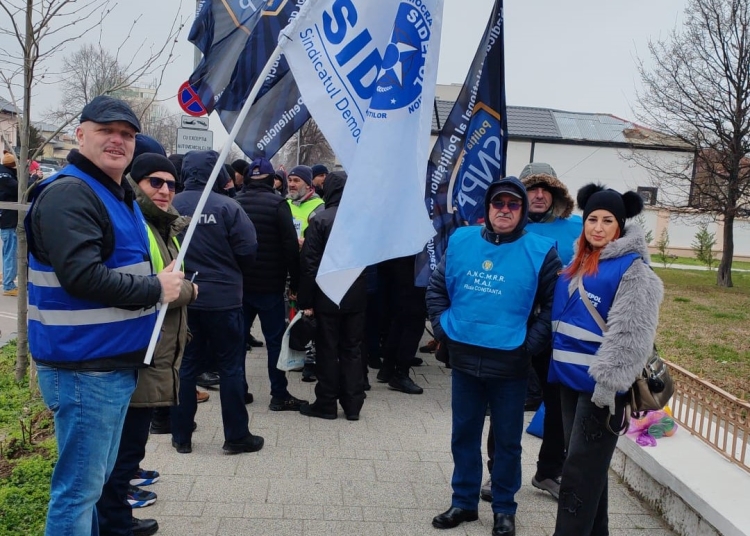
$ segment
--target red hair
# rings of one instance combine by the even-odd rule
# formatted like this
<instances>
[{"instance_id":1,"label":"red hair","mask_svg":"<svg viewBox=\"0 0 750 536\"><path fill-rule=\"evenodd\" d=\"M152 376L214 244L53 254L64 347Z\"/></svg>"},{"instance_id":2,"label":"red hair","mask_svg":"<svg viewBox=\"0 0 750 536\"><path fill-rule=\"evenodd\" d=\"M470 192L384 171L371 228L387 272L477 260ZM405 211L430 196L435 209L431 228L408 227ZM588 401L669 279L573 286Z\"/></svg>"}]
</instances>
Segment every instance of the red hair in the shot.
<instances>
[{"instance_id":1,"label":"red hair","mask_svg":"<svg viewBox=\"0 0 750 536\"><path fill-rule=\"evenodd\" d=\"M562 272L569 280L578 274L582 276L587 275L595 275L598 271L598 265L600 257L601 248L594 248L590 245L585 236L585 232L582 232L577 242L577 249L576 254L571 262ZM620 236L619 225L612 240L617 240Z\"/></svg>"}]
</instances>

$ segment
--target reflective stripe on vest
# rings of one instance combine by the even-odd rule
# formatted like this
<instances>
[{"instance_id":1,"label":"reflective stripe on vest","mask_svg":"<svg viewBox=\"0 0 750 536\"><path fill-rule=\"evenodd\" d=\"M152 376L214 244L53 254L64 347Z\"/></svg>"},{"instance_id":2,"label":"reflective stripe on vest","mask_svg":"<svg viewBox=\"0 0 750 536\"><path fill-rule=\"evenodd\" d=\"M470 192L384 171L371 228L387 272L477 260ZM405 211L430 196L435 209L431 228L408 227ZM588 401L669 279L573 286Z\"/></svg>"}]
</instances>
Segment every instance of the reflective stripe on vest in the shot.
<instances>
[{"instance_id":1,"label":"reflective stripe on vest","mask_svg":"<svg viewBox=\"0 0 750 536\"><path fill-rule=\"evenodd\" d=\"M29 305L29 344L33 358L46 362L72 363L140 353L145 351L156 320L156 307L133 310L105 306L99 302L77 298L69 294L62 286L52 267L39 261L33 254L29 254L29 281L28 285ZM152 276L146 223L136 203L131 209L98 181L70 164L38 187L45 189L59 177L72 176L86 183L103 203L110 219L114 235L114 251L102 264L109 270L130 276ZM30 229L30 218L39 195L38 191L27 214L26 228Z\"/></svg>"}]
</instances>

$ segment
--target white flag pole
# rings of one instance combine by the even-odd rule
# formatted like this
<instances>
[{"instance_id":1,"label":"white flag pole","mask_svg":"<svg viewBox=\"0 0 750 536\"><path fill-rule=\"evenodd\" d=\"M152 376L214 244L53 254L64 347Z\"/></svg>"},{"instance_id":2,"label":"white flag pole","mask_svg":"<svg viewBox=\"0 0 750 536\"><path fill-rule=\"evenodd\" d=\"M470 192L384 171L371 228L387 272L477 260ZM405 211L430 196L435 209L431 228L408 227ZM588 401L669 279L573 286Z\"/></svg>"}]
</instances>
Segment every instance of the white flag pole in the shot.
<instances>
[{"instance_id":1,"label":"white flag pole","mask_svg":"<svg viewBox=\"0 0 750 536\"><path fill-rule=\"evenodd\" d=\"M255 83L240 112L219 156L216 164L212 171L192 216L173 269L179 271L182 264L199 219L215 182L231 149L233 143L246 117L262 86L281 52L278 44ZM160 308L144 361L147 365L151 363L162 325L169 305L163 304Z\"/></svg>"}]
</instances>

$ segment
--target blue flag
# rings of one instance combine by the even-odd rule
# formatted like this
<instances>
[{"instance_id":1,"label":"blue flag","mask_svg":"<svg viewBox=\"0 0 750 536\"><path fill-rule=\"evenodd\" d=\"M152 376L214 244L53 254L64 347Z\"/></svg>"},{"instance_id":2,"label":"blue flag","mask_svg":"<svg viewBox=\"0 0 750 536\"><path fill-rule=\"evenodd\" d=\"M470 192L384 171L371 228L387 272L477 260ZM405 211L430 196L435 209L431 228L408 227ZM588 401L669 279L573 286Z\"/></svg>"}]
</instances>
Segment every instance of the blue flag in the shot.
<instances>
[{"instance_id":1,"label":"blue flag","mask_svg":"<svg viewBox=\"0 0 750 536\"><path fill-rule=\"evenodd\" d=\"M427 244L423 252L417 256L415 277L417 286L427 286L431 274L442 258L448 243L448 239L457 226L481 224L484 218L484 195L490 183L496 178L505 175L507 155L507 132L505 86L504 81L503 0L496 0L486 28L458 98L441 129L429 158L425 191L425 200L436 234Z\"/></svg>"},{"instance_id":2,"label":"blue flag","mask_svg":"<svg viewBox=\"0 0 750 536\"><path fill-rule=\"evenodd\" d=\"M189 39L205 56L190 77L190 82L209 113L216 110L227 131L231 130L247 97L277 44L279 33L297 14L304 0L205 0L190 31ZM282 56L276 63L264 82L240 132L235 141L249 157L270 157L310 118L306 108L301 102L298 90L289 69L286 59Z\"/></svg>"}]
</instances>

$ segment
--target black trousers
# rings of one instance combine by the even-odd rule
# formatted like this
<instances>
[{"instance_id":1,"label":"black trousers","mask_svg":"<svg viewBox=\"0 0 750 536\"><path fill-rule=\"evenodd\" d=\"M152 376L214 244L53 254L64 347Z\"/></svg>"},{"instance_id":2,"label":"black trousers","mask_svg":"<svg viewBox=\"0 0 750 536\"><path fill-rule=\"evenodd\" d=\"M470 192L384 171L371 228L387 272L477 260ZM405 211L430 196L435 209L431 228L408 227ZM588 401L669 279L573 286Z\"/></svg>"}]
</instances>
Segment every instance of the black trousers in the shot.
<instances>
[{"instance_id":1,"label":"black trousers","mask_svg":"<svg viewBox=\"0 0 750 536\"><path fill-rule=\"evenodd\" d=\"M316 311L317 328L316 339L316 367L317 383L315 388L316 402L324 412L337 412L337 400L347 415L358 415L364 402L364 373L361 350L364 336L365 318L365 311L329 313Z\"/></svg>"},{"instance_id":2,"label":"black trousers","mask_svg":"<svg viewBox=\"0 0 750 536\"><path fill-rule=\"evenodd\" d=\"M536 476L538 480L553 479L561 476L565 459L565 442L561 409L560 388L558 384L549 384L547 380L551 356L551 349L532 358L532 367L540 381L545 408L544 429L542 444L540 448L537 464L537 471ZM489 454L488 467L491 473L494 454L494 437L491 430L486 444Z\"/></svg>"},{"instance_id":3,"label":"black trousers","mask_svg":"<svg viewBox=\"0 0 750 536\"><path fill-rule=\"evenodd\" d=\"M102 494L96 505L99 525L100 536L132 536L132 509L127 500L127 493L130 481L135 475L140 463L145 455L145 448L148 438L153 408L137 408L129 407L126 413L118 453L112 473L102 489Z\"/></svg>"},{"instance_id":4,"label":"black trousers","mask_svg":"<svg viewBox=\"0 0 750 536\"><path fill-rule=\"evenodd\" d=\"M426 288L414 286L414 255L382 262L378 267L378 273L381 277L381 281L386 302L386 308L388 320L388 330L383 352L383 368L404 372L408 373L411 361L419 348L419 344L425 329L426 307L425 296Z\"/></svg>"},{"instance_id":5,"label":"black trousers","mask_svg":"<svg viewBox=\"0 0 750 536\"><path fill-rule=\"evenodd\" d=\"M606 421L610 420L610 426L616 433L621 426L624 409L624 397L617 397L615 415L610 417L609 408L600 408L591 402L591 394L575 391L565 386L561 386L562 415L568 453L563 470L554 536L608 536L608 469L619 437L606 429Z\"/></svg>"}]
</instances>

